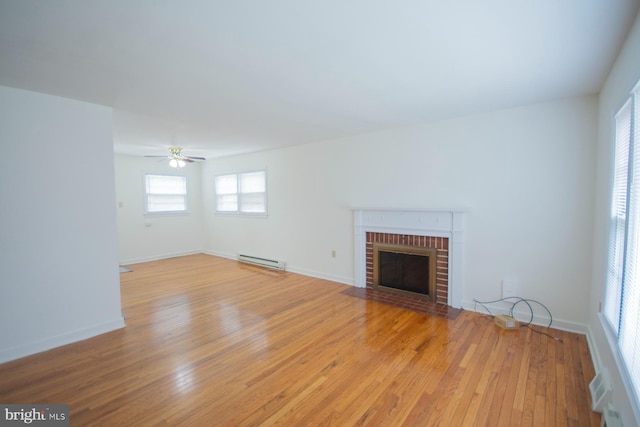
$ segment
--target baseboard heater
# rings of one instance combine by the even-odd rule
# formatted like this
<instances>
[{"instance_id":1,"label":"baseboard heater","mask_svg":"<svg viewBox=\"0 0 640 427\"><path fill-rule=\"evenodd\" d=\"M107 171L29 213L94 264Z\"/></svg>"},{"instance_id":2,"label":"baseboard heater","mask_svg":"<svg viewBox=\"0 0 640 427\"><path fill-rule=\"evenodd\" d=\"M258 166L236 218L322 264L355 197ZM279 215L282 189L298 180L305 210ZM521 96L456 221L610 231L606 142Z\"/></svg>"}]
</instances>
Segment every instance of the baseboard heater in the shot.
<instances>
[{"instance_id":1,"label":"baseboard heater","mask_svg":"<svg viewBox=\"0 0 640 427\"><path fill-rule=\"evenodd\" d=\"M285 262L283 261L269 259L242 254L239 254L237 258L238 261L244 263L260 266L277 270L285 270Z\"/></svg>"}]
</instances>

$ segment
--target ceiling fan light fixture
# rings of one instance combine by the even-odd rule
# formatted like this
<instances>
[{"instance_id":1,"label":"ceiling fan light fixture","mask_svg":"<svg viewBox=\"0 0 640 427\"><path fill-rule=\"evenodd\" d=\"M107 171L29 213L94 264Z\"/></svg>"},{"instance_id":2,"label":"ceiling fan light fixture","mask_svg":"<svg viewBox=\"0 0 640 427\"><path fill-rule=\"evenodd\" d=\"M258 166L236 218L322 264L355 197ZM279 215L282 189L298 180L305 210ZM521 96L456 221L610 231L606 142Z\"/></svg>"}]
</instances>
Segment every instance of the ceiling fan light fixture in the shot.
<instances>
[{"instance_id":1,"label":"ceiling fan light fixture","mask_svg":"<svg viewBox=\"0 0 640 427\"><path fill-rule=\"evenodd\" d=\"M185 166L187 162L191 163L195 161L203 161L207 159L203 157L196 157L184 156L182 153L182 148L178 147L169 147L169 156L162 156L148 155L144 157L162 157L169 160L169 165L173 168L181 168Z\"/></svg>"},{"instance_id":2,"label":"ceiling fan light fixture","mask_svg":"<svg viewBox=\"0 0 640 427\"><path fill-rule=\"evenodd\" d=\"M174 168L180 168L184 167L186 163L183 160L174 158L170 160L169 165Z\"/></svg>"}]
</instances>

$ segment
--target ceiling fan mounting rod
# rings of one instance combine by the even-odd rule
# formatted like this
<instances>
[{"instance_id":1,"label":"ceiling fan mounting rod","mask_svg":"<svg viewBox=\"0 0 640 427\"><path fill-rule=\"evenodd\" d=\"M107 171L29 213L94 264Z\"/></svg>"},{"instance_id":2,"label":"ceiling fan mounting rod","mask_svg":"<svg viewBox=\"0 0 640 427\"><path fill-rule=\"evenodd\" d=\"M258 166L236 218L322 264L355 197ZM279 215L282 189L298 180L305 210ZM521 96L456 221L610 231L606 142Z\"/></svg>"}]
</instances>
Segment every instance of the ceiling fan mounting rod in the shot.
<instances>
[{"instance_id":1,"label":"ceiling fan mounting rod","mask_svg":"<svg viewBox=\"0 0 640 427\"><path fill-rule=\"evenodd\" d=\"M178 147L170 147L169 150L170 154L170 158L178 160L180 160L184 159L184 156L182 156L182 148Z\"/></svg>"}]
</instances>

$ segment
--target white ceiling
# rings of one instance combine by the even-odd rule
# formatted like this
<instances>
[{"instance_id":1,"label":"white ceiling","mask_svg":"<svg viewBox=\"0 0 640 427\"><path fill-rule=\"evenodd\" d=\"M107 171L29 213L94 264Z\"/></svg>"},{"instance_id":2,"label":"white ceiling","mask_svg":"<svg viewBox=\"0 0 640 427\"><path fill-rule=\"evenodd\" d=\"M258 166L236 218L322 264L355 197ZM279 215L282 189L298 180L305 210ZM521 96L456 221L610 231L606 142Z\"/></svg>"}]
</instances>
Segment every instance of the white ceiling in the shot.
<instances>
[{"instance_id":1,"label":"white ceiling","mask_svg":"<svg viewBox=\"0 0 640 427\"><path fill-rule=\"evenodd\" d=\"M162 154L170 144L183 146L187 155L221 156L305 143L554 99L598 92L638 11L639 0L268 0L0 0L0 85L28 89L114 107L114 134L116 151L131 154Z\"/></svg>"}]
</instances>

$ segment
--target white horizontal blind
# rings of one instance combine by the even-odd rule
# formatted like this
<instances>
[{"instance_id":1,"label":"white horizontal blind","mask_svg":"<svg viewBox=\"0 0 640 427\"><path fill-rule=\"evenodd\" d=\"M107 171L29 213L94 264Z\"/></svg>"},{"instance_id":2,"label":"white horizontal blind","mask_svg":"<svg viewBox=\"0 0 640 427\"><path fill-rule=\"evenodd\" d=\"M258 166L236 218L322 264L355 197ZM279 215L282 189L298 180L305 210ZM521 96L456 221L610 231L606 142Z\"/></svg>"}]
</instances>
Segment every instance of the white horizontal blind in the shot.
<instances>
[{"instance_id":1,"label":"white horizontal blind","mask_svg":"<svg viewBox=\"0 0 640 427\"><path fill-rule=\"evenodd\" d=\"M615 167L614 184L612 197L611 224L609 242L609 253L607 287L605 297L604 313L617 335L619 331L620 311L625 255L628 187L629 176L630 136L631 112L631 100L629 100L618 113L615 118L616 133L615 150Z\"/></svg>"},{"instance_id":2,"label":"white horizontal blind","mask_svg":"<svg viewBox=\"0 0 640 427\"><path fill-rule=\"evenodd\" d=\"M239 175L240 181L240 190L241 200L240 211L247 213L266 213L266 186L265 171L259 171L257 172L244 173Z\"/></svg>"},{"instance_id":3,"label":"white horizontal blind","mask_svg":"<svg viewBox=\"0 0 640 427\"><path fill-rule=\"evenodd\" d=\"M627 235L627 252L625 260L625 270L622 290L619 339L621 350L635 388L636 396L640 396L640 329L638 328L640 319L640 147L638 131L636 130L638 122L638 115L635 101L636 97L632 95L630 132L632 160L631 168L628 213L629 217Z\"/></svg>"},{"instance_id":4,"label":"white horizontal blind","mask_svg":"<svg viewBox=\"0 0 640 427\"><path fill-rule=\"evenodd\" d=\"M220 175L215 178L216 200L216 210L220 212L236 212L238 209L238 195L237 174L230 174L226 175Z\"/></svg>"},{"instance_id":5,"label":"white horizontal blind","mask_svg":"<svg viewBox=\"0 0 640 427\"><path fill-rule=\"evenodd\" d=\"M640 113L637 108L638 86L616 116L616 159L614 185L612 203L612 224L609 242L609 267L605 297L604 315L617 334L619 348L637 401L640 394L640 322Z\"/></svg>"},{"instance_id":6,"label":"white horizontal blind","mask_svg":"<svg viewBox=\"0 0 640 427\"><path fill-rule=\"evenodd\" d=\"M153 175L147 174L145 177L145 209L147 213L187 212L187 200L186 177L182 176L164 175Z\"/></svg>"},{"instance_id":7,"label":"white horizontal blind","mask_svg":"<svg viewBox=\"0 0 640 427\"><path fill-rule=\"evenodd\" d=\"M216 211L223 213L254 214L266 214L266 170L249 172L219 175L215 177L216 201Z\"/></svg>"}]
</instances>

